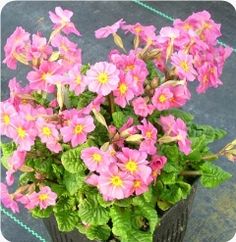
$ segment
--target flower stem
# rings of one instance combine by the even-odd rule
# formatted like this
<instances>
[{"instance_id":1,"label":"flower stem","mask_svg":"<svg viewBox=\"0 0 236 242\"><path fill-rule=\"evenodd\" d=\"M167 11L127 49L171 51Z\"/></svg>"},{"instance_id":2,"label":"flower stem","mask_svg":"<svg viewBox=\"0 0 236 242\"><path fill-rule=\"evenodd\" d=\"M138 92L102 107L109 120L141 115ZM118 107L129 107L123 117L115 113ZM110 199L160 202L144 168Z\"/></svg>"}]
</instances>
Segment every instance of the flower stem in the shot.
<instances>
[{"instance_id":1,"label":"flower stem","mask_svg":"<svg viewBox=\"0 0 236 242\"><path fill-rule=\"evenodd\" d=\"M110 109L111 116L113 114L115 110L114 99L112 94L111 92L108 96L108 100Z\"/></svg>"},{"instance_id":2,"label":"flower stem","mask_svg":"<svg viewBox=\"0 0 236 242\"><path fill-rule=\"evenodd\" d=\"M197 176L201 175L201 172L199 171L183 171L179 174L182 176Z\"/></svg>"}]
</instances>

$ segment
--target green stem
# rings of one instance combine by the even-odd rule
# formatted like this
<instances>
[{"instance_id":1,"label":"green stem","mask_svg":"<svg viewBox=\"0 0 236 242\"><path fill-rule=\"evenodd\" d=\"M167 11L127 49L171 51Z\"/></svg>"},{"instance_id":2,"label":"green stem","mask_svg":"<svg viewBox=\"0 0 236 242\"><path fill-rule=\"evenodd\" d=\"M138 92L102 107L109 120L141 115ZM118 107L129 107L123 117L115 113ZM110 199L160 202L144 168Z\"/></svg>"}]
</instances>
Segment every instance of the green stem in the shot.
<instances>
[{"instance_id":1,"label":"green stem","mask_svg":"<svg viewBox=\"0 0 236 242\"><path fill-rule=\"evenodd\" d=\"M183 171L179 174L182 176L197 176L201 175L201 172L199 171Z\"/></svg>"},{"instance_id":2,"label":"green stem","mask_svg":"<svg viewBox=\"0 0 236 242\"><path fill-rule=\"evenodd\" d=\"M217 154L210 154L212 155L207 155L201 158L204 160L215 160L219 158L219 155Z\"/></svg>"},{"instance_id":3,"label":"green stem","mask_svg":"<svg viewBox=\"0 0 236 242\"><path fill-rule=\"evenodd\" d=\"M114 99L112 94L111 92L108 96L108 100L110 108L110 110L111 116L115 111Z\"/></svg>"}]
</instances>

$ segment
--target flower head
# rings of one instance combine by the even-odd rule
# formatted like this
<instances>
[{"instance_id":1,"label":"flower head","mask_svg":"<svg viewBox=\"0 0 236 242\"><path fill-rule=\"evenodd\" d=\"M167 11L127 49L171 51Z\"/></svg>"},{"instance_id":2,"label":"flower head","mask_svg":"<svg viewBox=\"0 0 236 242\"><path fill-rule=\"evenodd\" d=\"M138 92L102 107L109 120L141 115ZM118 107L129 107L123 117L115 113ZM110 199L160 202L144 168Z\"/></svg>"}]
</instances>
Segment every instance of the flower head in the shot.
<instances>
[{"instance_id":1,"label":"flower head","mask_svg":"<svg viewBox=\"0 0 236 242\"><path fill-rule=\"evenodd\" d=\"M151 104L147 104L147 102L144 98L140 97L137 98L132 101L132 103L134 110L135 114L140 116L143 117L148 117L146 116L151 115L154 110L154 106Z\"/></svg>"},{"instance_id":2,"label":"flower head","mask_svg":"<svg viewBox=\"0 0 236 242\"><path fill-rule=\"evenodd\" d=\"M106 62L98 62L89 69L86 74L86 80L88 85L88 89L93 92L95 92L101 95L105 96L109 94L109 93L117 88L119 80L119 72L114 64L113 64Z\"/></svg>"}]
</instances>

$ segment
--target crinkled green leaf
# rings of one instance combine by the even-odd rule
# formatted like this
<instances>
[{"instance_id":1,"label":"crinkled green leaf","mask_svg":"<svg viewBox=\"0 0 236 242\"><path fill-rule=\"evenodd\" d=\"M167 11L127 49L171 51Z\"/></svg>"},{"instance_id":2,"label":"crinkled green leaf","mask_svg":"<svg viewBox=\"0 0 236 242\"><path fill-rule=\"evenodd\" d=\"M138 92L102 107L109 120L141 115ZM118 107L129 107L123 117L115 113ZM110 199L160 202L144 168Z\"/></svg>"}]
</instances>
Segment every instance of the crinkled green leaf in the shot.
<instances>
[{"instance_id":1,"label":"crinkled green leaf","mask_svg":"<svg viewBox=\"0 0 236 242\"><path fill-rule=\"evenodd\" d=\"M33 217L38 218L46 218L50 217L50 216L52 212L53 211L52 206L50 206L45 209L41 209L38 207L37 207L32 210L31 209L32 215Z\"/></svg>"},{"instance_id":2,"label":"crinkled green leaf","mask_svg":"<svg viewBox=\"0 0 236 242\"><path fill-rule=\"evenodd\" d=\"M9 167L8 160L13 153L16 148L16 147L15 143L11 142L7 142L9 143L0 143L1 153L1 162L3 166L7 169L9 169Z\"/></svg>"},{"instance_id":3,"label":"crinkled green leaf","mask_svg":"<svg viewBox=\"0 0 236 242\"><path fill-rule=\"evenodd\" d=\"M66 170L71 173L80 173L84 171L86 169L84 164L80 157L81 153L82 150L88 147L89 147L88 143L85 143L76 148L69 150L63 153L61 159L63 165Z\"/></svg>"},{"instance_id":4,"label":"crinkled green leaf","mask_svg":"<svg viewBox=\"0 0 236 242\"><path fill-rule=\"evenodd\" d=\"M200 167L202 174L200 181L203 186L208 188L212 188L217 186L219 185L230 178L231 178L232 175L221 168L209 162L205 162L204 164L200 166Z\"/></svg>"},{"instance_id":5,"label":"crinkled green leaf","mask_svg":"<svg viewBox=\"0 0 236 242\"><path fill-rule=\"evenodd\" d=\"M65 210L63 211L62 211L54 213L58 226L59 231L65 232L69 232L73 230L76 226L79 220L78 212L77 211Z\"/></svg>"},{"instance_id":6,"label":"crinkled green leaf","mask_svg":"<svg viewBox=\"0 0 236 242\"><path fill-rule=\"evenodd\" d=\"M54 207L53 208L54 213L57 213L65 211L74 210L76 205L76 201L74 197L62 196L61 196Z\"/></svg>"},{"instance_id":7,"label":"crinkled green leaf","mask_svg":"<svg viewBox=\"0 0 236 242\"><path fill-rule=\"evenodd\" d=\"M169 202L159 200L158 202L157 200L157 204L159 208L163 211L165 211L169 209L172 205L173 204L167 203Z\"/></svg>"},{"instance_id":8,"label":"crinkled green leaf","mask_svg":"<svg viewBox=\"0 0 236 242\"><path fill-rule=\"evenodd\" d=\"M118 112L113 112L112 115L113 122L116 128L118 128L118 129L122 127L122 125L126 122L128 117L124 115L125 114L121 111L116 111Z\"/></svg>"},{"instance_id":9,"label":"crinkled green leaf","mask_svg":"<svg viewBox=\"0 0 236 242\"><path fill-rule=\"evenodd\" d=\"M176 182L177 177L177 173L171 172L173 173L170 173L162 172L160 176L158 178L159 180L160 178L164 185L165 184L175 184Z\"/></svg>"},{"instance_id":10,"label":"crinkled green leaf","mask_svg":"<svg viewBox=\"0 0 236 242\"><path fill-rule=\"evenodd\" d=\"M24 173L20 175L19 180L20 185L25 185L31 183L35 181L35 176L34 172L30 172L28 173Z\"/></svg>"},{"instance_id":11,"label":"crinkled green leaf","mask_svg":"<svg viewBox=\"0 0 236 242\"><path fill-rule=\"evenodd\" d=\"M103 225L107 223L109 219L109 209L107 208L101 207L96 198L96 196L91 196L84 199L80 202L79 209L79 215L82 221L83 222L92 225Z\"/></svg>"},{"instance_id":12,"label":"crinkled green leaf","mask_svg":"<svg viewBox=\"0 0 236 242\"><path fill-rule=\"evenodd\" d=\"M93 225L88 227L88 229L86 231L86 235L88 239L92 240L96 240L105 241L109 238L111 231L110 227L106 224L105 225L93 226Z\"/></svg>"},{"instance_id":13,"label":"crinkled green leaf","mask_svg":"<svg viewBox=\"0 0 236 242\"><path fill-rule=\"evenodd\" d=\"M84 182L84 174L80 173L71 173L67 171L65 171L63 179L63 183L65 184L67 191L71 194L69 195L73 195L83 186Z\"/></svg>"}]
</instances>

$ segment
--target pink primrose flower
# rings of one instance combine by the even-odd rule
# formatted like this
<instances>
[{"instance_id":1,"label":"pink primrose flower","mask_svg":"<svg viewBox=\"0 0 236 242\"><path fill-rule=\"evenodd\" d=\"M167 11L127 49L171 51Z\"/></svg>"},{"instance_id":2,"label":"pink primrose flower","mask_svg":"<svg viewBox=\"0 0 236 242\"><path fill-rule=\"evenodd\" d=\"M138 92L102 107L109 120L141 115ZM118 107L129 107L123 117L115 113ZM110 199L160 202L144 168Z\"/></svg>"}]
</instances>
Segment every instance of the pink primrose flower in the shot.
<instances>
[{"instance_id":1,"label":"pink primrose flower","mask_svg":"<svg viewBox=\"0 0 236 242\"><path fill-rule=\"evenodd\" d=\"M105 101L106 100L104 96L99 95L95 97L87 106L80 110L80 113L84 115L87 115L91 113L94 108L98 113L100 110L101 103L102 105Z\"/></svg>"},{"instance_id":2,"label":"pink primrose flower","mask_svg":"<svg viewBox=\"0 0 236 242\"><path fill-rule=\"evenodd\" d=\"M68 10L64 10L60 7L56 7L55 9L55 13L49 11L49 16L51 20L54 24L53 28L56 30L62 30L65 34L69 35L67 34L73 33L79 36L81 35L79 31L76 28L74 24L70 20L74 13Z\"/></svg>"},{"instance_id":3,"label":"pink primrose flower","mask_svg":"<svg viewBox=\"0 0 236 242\"><path fill-rule=\"evenodd\" d=\"M71 141L72 147L76 147L76 146L85 142L87 138L87 134L91 132L95 129L95 126L93 122L93 118L89 115L88 116L82 117L78 117L74 116L67 125L61 128L60 130L63 137L64 142L68 143L67 142Z\"/></svg>"},{"instance_id":4,"label":"pink primrose flower","mask_svg":"<svg viewBox=\"0 0 236 242\"><path fill-rule=\"evenodd\" d=\"M107 169L107 170L100 174L99 178L98 179L98 188L105 200L123 199L128 197L131 195L133 184L133 178L128 173L120 171L116 165L115 164L111 164Z\"/></svg>"},{"instance_id":5,"label":"pink primrose flower","mask_svg":"<svg viewBox=\"0 0 236 242\"><path fill-rule=\"evenodd\" d=\"M41 90L49 93L53 93L55 89L54 85L50 84L51 77L59 73L61 69L61 66L58 64L54 62L49 62L46 61L42 62L39 68L40 69L35 69L34 71L30 71L27 75L27 79L29 80L30 84L30 88L33 90Z\"/></svg>"},{"instance_id":6,"label":"pink primrose flower","mask_svg":"<svg viewBox=\"0 0 236 242\"><path fill-rule=\"evenodd\" d=\"M41 142L46 144L47 148L53 152L57 153L61 151L62 149L61 145L59 144L60 136L59 138L59 133L55 125L51 123L46 122L43 118L38 118L36 122L37 133L41 140Z\"/></svg>"},{"instance_id":7,"label":"pink primrose flower","mask_svg":"<svg viewBox=\"0 0 236 242\"><path fill-rule=\"evenodd\" d=\"M144 98L140 97L137 98L132 101L132 105L134 109L135 114L140 116L143 117L147 117L147 116L152 114L154 110L154 106L151 104L147 104L147 102Z\"/></svg>"},{"instance_id":8,"label":"pink primrose flower","mask_svg":"<svg viewBox=\"0 0 236 242\"><path fill-rule=\"evenodd\" d=\"M107 62L98 62L89 69L86 74L86 81L88 85L88 89L93 92L95 92L101 95L105 96L109 94L109 93L117 88L119 80L119 72L115 65Z\"/></svg>"},{"instance_id":9,"label":"pink primrose flower","mask_svg":"<svg viewBox=\"0 0 236 242\"><path fill-rule=\"evenodd\" d=\"M13 213L19 213L19 208L17 202L15 200L13 195L11 194L9 194L8 190L6 185L2 183L0 183L0 187L1 197L0 195L1 202L4 206L5 207L11 209Z\"/></svg>"},{"instance_id":10,"label":"pink primrose flower","mask_svg":"<svg viewBox=\"0 0 236 242\"><path fill-rule=\"evenodd\" d=\"M157 155L153 155L151 159L150 168L151 166L153 179L156 179L158 175L159 175L161 171L164 167L167 161L167 158L164 156Z\"/></svg>"},{"instance_id":11,"label":"pink primrose flower","mask_svg":"<svg viewBox=\"0 0 236 242\"><path fill-rule=\"evenodd\" d=\"M97 39L106 38L110 35L116 33L121 26L126 22L122 20L124 19L121 19L119 20L115 23L113 25L100 28L95 31L95 36Z\"/></svg>"},{"instance_id":12,"label":"pink primrose flower","mask_svg":"<svg viewBox=\"0 0 236 242\"><path fill-rule=\"evenodd\" d=\"M8 159L8 162L11 168L11 169L15 170L15 171L19 169L24 165L26 156L26 152L24 151L19 151L18 149L14 151L12 156Z\"/></svg>"},{"instance_id":13,"label":"pink primrose flower","mask_svg":"<svg viewBox=\"0 0 236 242\"><path fill-rule=\"evenodd\" d=\"M145 182L147 181L151 174L151 169L148 165L147 157L147 153L136 150L131 149L127 148L122 148L122 152L118 152L116 156L120 162L118 165L121 169L122 170L133 176L134 175L139 175L144 181Z\"/></svg>"},{"instance_id":14,"label":"pink primrose flower","mask_svg":"<svg viewBox=\"0 0 236 242\"><path fill-rule=\"evenodd\" d=\"M90 174L86 179L85 182L90 185L94 186L98 186L98 184L99 176L94 173Z\"/></svg>"},{"instance_id":15,"label":"pink primrose flower","mask_svg":"<svg viewBox=\"0 0 236 242\"><path fill-rule=\"evenodd\" d=\"M117 89L113 91L114 96L115 96L114 100L116 104L117 104L123 108L129 103L129 101L133 99L134 95L134 93L132 89L133 85L132 81L127 79L125 79L125 77L124 73L120 73L120 81Z\"/></svg>"},{"instance_id":16,"label":"pink primrose flower","mask_svg":"<svg viewBox=\"0 0 236 242\"><path fill-rule=\"evenodd\" d=\"M110 165L108 164L111 164L111 160L109 156L110 156L109 154L101 150L96 147L91 147L84 149L81 153L81 157L85 164L88 168L91 171L102 172L103 168Z\"/></svg>"},{"instance_id":17,"label":"pink primrose flower","mask_svg":"<svg viewBox=\"0 0 236 242\"><path fill-rule=\"evenodd\" d=\"M142 178L141 177L137 175L138 176L134 176L133 186L132 190L132 194L135 193L135 195L139 196L139 195L143 194L143 193L148 191L149 187L148 186L149 184L144 182Z\"/></svg>"},{"instance_id":18,"label":"pink primrose flower","mask_svg":"<svg viewBox=\"0 0 236 242\"><path fill-rule=\"evenodd\" d=\"M28 122L31 122L33 126L36 119L37 119L38 113L36 109L30 104L20 104L19 107L19 116L24 120Z\"/></svg>"},{"instance_id":19,"label":"pink primrose flower","mask_svg":"<svg viewBox=\"0 0 236 242\"><path fill-rule=\"evenodd\" d=\"M10 169L6 171L6 182L8 186L12 186L14 182L15 178L14 180L14 174L16 171L12 169Z\"/></svg>"},{"instance_id":20,"label":"pink primrose flower","mask_svg":"<svg viewBox=\"0 0 236 242\"><path fill-rule=\"evenodd\" d=\"M4 45L5 58L3 61L3 63L7 64L8 68L12 69L16 69L17 65L17 60L22 59L22 58L26 60L27 60L26 57L28 54L28 50L30 46L30 34L27 32L21 27L17 27L15 31L13 33L7 40L5 47Z\"/></svg>"}]
</instances>

